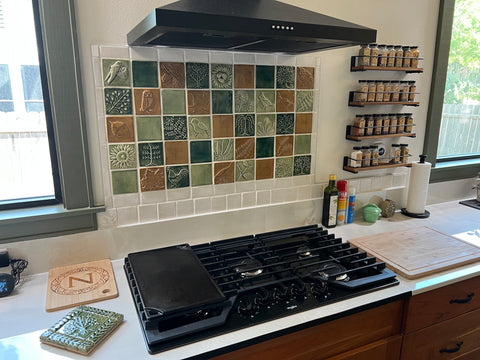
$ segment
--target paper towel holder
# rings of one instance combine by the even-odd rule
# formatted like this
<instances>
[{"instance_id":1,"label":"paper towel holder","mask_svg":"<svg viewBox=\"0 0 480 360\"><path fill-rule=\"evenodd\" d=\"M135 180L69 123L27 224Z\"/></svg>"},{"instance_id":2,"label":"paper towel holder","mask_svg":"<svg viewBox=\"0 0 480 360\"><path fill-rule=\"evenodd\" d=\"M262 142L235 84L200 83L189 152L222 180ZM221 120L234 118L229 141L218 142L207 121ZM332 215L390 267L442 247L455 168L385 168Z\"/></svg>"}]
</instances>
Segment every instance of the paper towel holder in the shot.
<instances>
[{"instance_id":1,"label":"paper towel holder","mask_svg":"<svg viewBox=\"0 0 480 360\"><path fill-rule=\"evenodd\" d=\"M402 214L410 217L417 218L427 218L430 216L430 212L426 210L422 213L412 213L407 211L406 208L402 208L401 211ZM419 163L425 163L426 158L427 156L423 154L419 155L420 159Z\"/></svg>"}]
</instances>

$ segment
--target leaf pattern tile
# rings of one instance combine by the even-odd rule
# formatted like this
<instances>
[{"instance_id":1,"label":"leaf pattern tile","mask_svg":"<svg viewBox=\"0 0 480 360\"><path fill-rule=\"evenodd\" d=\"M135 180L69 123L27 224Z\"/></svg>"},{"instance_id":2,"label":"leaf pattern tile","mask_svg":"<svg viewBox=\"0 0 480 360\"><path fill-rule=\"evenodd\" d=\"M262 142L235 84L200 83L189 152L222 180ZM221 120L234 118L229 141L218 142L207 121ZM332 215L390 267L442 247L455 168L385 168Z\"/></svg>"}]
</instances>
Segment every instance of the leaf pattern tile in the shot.
<instances>
[{"instance_id":1,"label":"leaf pattern tile","mask_svg":"<svg viewBox=\"0 0 480 360\"><path fill-rule=\"evenodd\" d=\"M294 89L295 87L295 67L293 66L277 66L276 71L276 87L279 89Z\"/></svg>"},{"instance_id":2,"label":"leaf pattern tile","mask_svg":"<svg viewBox=\"0 0 480 360\"><path fill-rule=\"evenodd\" d=\"M239 115L235 115L235 136L238 137L243 137L254 136L255 134L255 115L253 114L237 114Z\"/></svg>"},{"instance_id":3,"label":"leaf pattern tile","mask_svg":"<svg viewBox=\"0 0 480 360\"><path fill-rule=\"evenodd\" d=\"M105 110L107 115L132 115L132 102L131 89L109 88L104 88L105 96Z\"/></svg>"},{"instance_id":4,"label":"leaf pattern tile","mask_svg":"<svg viewBox=\"0 0 480 360\"><path fill-rule=\"evenodd\" d=\"M232 139L215 139L213 143L213 153L214 161L224 161L233 160L234 156L234 140Z\"/></svg>"},{"instance_id":5,"label":"leaf pattern tile","mask_svg":"<svg viewBox=\"0 0 480 360\"><path fill-rule=\"evenodd\" d=\"M235 174L235 181L239 182L242 181L250 181L254 180L255 164L254 160L244 160L242 161L237 161L236 163Z\"/></svg>"},{"instance_id":6,"label":"leaf pattern tile","mask_svg":"<svg viewBox=\"0 0 480 360\"><path fill-rule=\"evenodd\" d=\"M295 156L294 159L294 169L293 174L294 176L303 175L309 175L311 171L311 155L308 155L304 156Z\"/></svg>"},{"instance_id":7,"label":"leaf pattern tile","mask_svg":"<svg viewBox=\"0 0 480 360\"><path fill-rule=\"evenodd\" d=\"M205 63L186 63L186 83L188 89L209 89L209 64Z\"/></svg>"},{"instance_id":8,"label":"leaf pattern tile","mask_svg":"<svg viewBox=\"0 0 480 360\"><path fill-rule=\"evenodd\" d=\"M237 113L241 113L254 112L255 110L254 106L255 102L254 97L254 91L252 90L235 90L235 112Z\"/></svg>"},{"instance_id":9,"label":"leaf pattern tile","mask_svg":"<svg viewBox=\"0 0 480 360\"><path fill-rule=\"evenodd\" d=\"M294 114L277 114L276 130L276 134L278 135L287 134L293 134L294 128Z\"/></svg>"},{"instance_id":10,"label":"leaf pattern tile","mask_svg":"<svg viewBox=\"0 0 480 360\"><path fill-rule=\"evenodd\" d=\"M164 140L187 140L187 120L186 116L164 116L163 121L164 119Z\"/></svg>"},{"instance_id":11,"label":"leaf pattern tile","mask_svg":"<svg viewBox=\"0 0 480 360\"><path fill-rule=\"evenodd\" d=\"M312 112L313 110L313 91L297 91L296 98L296 111L299 112Z\"/></svg>"}]
</instances>

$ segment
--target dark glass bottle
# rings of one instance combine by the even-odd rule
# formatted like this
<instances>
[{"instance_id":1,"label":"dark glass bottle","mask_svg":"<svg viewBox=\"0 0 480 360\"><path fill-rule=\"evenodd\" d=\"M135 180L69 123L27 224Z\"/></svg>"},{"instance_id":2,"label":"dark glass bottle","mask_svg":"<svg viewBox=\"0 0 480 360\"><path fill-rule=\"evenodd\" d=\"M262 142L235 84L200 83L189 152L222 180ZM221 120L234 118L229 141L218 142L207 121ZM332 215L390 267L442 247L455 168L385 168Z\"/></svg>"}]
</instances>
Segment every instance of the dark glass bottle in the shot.
<instances>
[{"instance_id":1,"label":"dark glass bottle","mask_svg":"<svg viewBox=\"0 0 480 360\"><path fill-rule=\"evenodd\" d=\"M332 174L329 177L329 182L328 186L324 190L323 202L322 225L328 228L334 228L336 225L337 210L338 200L338 190L335 186L336 175Z\"/></svg>"}]
</instances>

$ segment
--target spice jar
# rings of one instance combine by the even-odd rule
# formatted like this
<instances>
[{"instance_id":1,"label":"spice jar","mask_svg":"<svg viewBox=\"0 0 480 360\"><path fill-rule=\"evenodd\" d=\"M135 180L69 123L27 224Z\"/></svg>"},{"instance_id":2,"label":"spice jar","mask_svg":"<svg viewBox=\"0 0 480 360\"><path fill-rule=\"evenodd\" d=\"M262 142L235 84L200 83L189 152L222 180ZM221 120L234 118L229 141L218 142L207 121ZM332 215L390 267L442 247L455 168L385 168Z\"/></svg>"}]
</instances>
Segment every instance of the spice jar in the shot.
<instances>
[{"instance_id":1,"label":"spice jar","mask_svg":"<svg viewBox=\"0 0 480 360\"><path fill-rule=\"evenodd\" d=\"M410 87L409 86L408 81L400 81L400 96L399 98L400 102L408 102L409 94Z\"/></svg>"},{"instance_id":2,"label":"spice jar","mask_svg":"<svg viewBox=\"0 0 480 360\"><path fill-rule=\"evenodd\" d=\"M376 85L375 81L371 80L369 80L368 85L368 91L367 98L367 102L373 102L375 101L376 91Z\"/></svg>"},{"instance_id":3,"label":"spice jar","mask_svg":"<svg viewBox=\"0 0 480 360\"><path fill-rule=\"evenodd\" d=\"M406 113L405 128L405 132L407 133L411 133L413 128L413 120L412 113Z\"/></svg>"},{"instance_id":4,"label":"spice jar","mask_svg":"<svg viewBox=\"0 0 480 360\"><path fill-rule=\"evenodd\" d=\"M395 48L395 67L400 67L400 69L403 65L403 49L401 45L396 45Z\"/></svg>"},{"instance_id":5,"label":"spice jar","mask_svg":"<svg viewBox=\"0 0 480 360\"><path fill-rule=\"evenodd\" d=\"M384 91L384 82L382 81L376 81L376 89L375 98L375 102L381 102L383 101Z\"/></svg>"},{"instance_id":6,"label":"spice jar","mask_svg":"<svg viewBox=\"0 0 480 360\"><path fill-rule=\"evenodd\" d=\"M390 123L390 119L389 114L384 114L383 117L382 134L388 134L389 132Z\"/></svg>"},{"instance_id":7,"label":"spice jar","mask_svg":"<svg viewBox=\"0 0 480 360\"><path fill-rule=\"evenodd\" d=\"M408 100L411 101L415 101L415 97L416 87L415 81L409 81L409 95Z\"/></svg>"},{"instance_id":8,"label":"spice jar","mask_svg":"<svg viewBox=\"0 0 480 360\"><path fill-rule=\"evenodd\" d=\"M397 133L402 134L400 133L404 133L405 130L406 114L399 114L397 118L398 120Z\"/></svg>"},{"instance_id":9,"label":"spice jar","mask_svg":"<svg viewBox=\"0 0 480 360\"><path fill-rule=\"evenodd\" d=\"M400 144L400 162L403 163L407 163L408 161L408 157L409 153L408 144Z\"/></svg>"},{"instance_id":10,"label":"spice jar","mask_svg":"<svg viewBox=\"0 0 480 360\"><path fill-rule=\"evenodd\" d=\"M349 159L350 166L355 168L360 167L362 166L362 162L363 154L360 146L354 146Z\"/></svg>"},{"instance_id":11,"label":"spice jar","mask_svg":"<svg viewBox=\"0 0 480 360\"><path fill-rule=\"evenodd\" d=\"M391 145L390 156L390 163L395 164L399 164L400 162L401 151L400 150L400 145L398 144L393 144Z\"/></svg>"},{"instance_id":12,"label":"spice jar","mask_svg":"<svg viewBox=\"0 0 480 360\"><path fill-rule=\"evenodd\" d=\"M374 119L373 115L365 115L366 125L365 133L368 137L369 136L373 135L374 125Z\"/></svg>"},{"instance_id":13,"label":"spice jar","mask_svg":"<svg viewBox=\"0 0 480 360\"><path fill-rule=\"evenodd\" d=\"M411 50L409 46L404 46L403 49L404 54L403 57L403 67L409 68L410 66L411 68L411 60L412 54Z\"/></svg>"},{"instance_id":14,"label":"spice jar","mask_svg":"<svg viewBox=\"0 0 480 360\"><path fill-rule=\"evenodd\" d=\"M379 135L382 133L383 121L383 115L381 114L376 114L374 120L374 129L373 134L375 135Z\"/></svg>"},{"instance_id":15,"label":"spice jar","mask_svg":"<svg viewBox=\"0 0 480 360\"><path fill-rule=\"evenodd\" d=\"M371 166L378 166L379 164L379 153L378 146L376 145L370 145L371 153Z\"/></svg>"},{"instance_id":16,"label":"spice jar","mask_svg":"<svg viewBox=\"0 0 480 360\"><path fill-rule=\"evenodd\" d=\"M395 56L396 52L394 46L392 45L387 45L388 54L387 63L387 67L394 67L395 65Z\"/></svg>"},{"instance_id":17,"label":"spice jar","mask_svg":"<svg viewBox=\"0 0 480 360\"><path fill-rule=\"evenodd\" d=\"M384 81L384 86L383 101L385 102L389 102L391 99L392 88L393 86L391 82L389 81Z\"/></svg>"},{"instance_id":18,"label":"spice jar","mask_svg":"<svg viewBox=\"0 0 480 360\"><path fill-rule=\"evenodd\" d=\"M396 114L389 114L390 119L390 123L389 134L396 134L397 130L397 127L398 119Z\"/></svg>"},{"instance_id":19,"label":"spice jar","mask_svg":"<svg viewBox=\"0 0 480 360\"><path fill-rule=\"evenodd\" d=\"M370 64L370 48L368 44L363 44L362 46L361 44L361 49L359 50L358 65L361 66L369 66Z\"/></svg>"},{"instance_id":20,"label":"spice jar","mask_svg":"<svg viewBox=\"0 0 480 360\"><path fill-rule=\"evenodd\" d=\"M418 46L412 46L411 49L412 56L411 60L411 64L410 64L412 68L416 68L418 67L419 55Z\"/></svg>"},{"instance_id":21,"label":"spice jar","mask_svg":"<svg viewBox=\"0 0 480 360\"><path fill-rule=\"evenodd\" d=\"M388 49L386 45L379 45L379 51L378 62L378 66L382 67L386 67L387 66L388 54Z\"/></svg>"},{"instance_id":22,"label":"spice jar","mask_svg":"<svg viewBox=\"0 0 480 360\"><path fill-rule=\"evenodd\" d=\"M391 102L397 102L399 101L400 89L400 85L401 87L400 81L397 81L393 83L392 87L392 91L390 99Z\"/></svg>"},{"instance_id":23,"label":"spice jar","mask_svg":"<svg viewBox=\"0 0 480 360\"><path fill-rule=\"evenodd\" d=\"M364 115L356 115L356 116L352 130L352 135L357 136L364 136L365 134L365 120Z\"/></svg>"},{"instance_id":24,"label":"spice jar","mask_svg":"<svg viewBox=\"0 0 480 360\"><path fill-rule=\"evenodd\" d=\"M359 80L359 85L357 89L358 90L354 92L354 101L361 102L365 102L367 101L368 87L368 81L366 80Z\"/></svg>"},{"instance_id":25,"label":"spice jar","mask_svg":"<svg viewBox=\"0 0 480 360\"><path fill-rule=\"evenodd\" d=\"M378 61L379 49L377 45L378 44L372 43L374 44L370 44L370 66L378 66Z\"/></svg>"},{"instance_id":26,"label":"spice jar","mask_svg":"<svg viewBox=\"0 0 480 360\"><path fill-rule=\"evenodd\" d=\"M371 156L370 147L368 146L362 146L362 167L370 167L371 165Z\"/></svg>"}]
</instances>

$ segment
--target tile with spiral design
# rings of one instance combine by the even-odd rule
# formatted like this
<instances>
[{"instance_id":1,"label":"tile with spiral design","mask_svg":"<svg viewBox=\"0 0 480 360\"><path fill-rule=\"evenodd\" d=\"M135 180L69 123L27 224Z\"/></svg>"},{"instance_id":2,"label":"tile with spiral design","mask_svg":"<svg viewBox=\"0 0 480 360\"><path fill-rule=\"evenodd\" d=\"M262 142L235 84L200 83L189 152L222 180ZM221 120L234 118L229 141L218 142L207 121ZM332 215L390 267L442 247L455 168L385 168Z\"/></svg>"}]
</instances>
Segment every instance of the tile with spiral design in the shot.
<instances>
[{"instance_id":1,"label":"tile with spiral design","mask_svg":"<svg viewBox=\"0 0 480 360\"><path fill-rule=\"evenodd\" d=\"M232 87L233 76L232 65L228 64L211 64L211 87L215 89L231 89Z\"/></svg>"}]
</instances>

